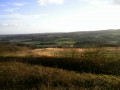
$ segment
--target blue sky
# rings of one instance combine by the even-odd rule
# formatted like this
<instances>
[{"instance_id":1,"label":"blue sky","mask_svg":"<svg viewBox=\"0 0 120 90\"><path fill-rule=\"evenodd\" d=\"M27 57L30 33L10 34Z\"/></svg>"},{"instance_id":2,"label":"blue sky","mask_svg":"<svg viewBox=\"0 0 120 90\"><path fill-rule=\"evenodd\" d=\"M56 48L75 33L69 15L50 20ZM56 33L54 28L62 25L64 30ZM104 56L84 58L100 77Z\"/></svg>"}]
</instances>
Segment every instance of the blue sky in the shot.
<instances>
[{"instance_id":1,"label":"blue sky","mask_svg":"<svg viewBox=\"0 0 120 90\"><path fill-rule=\"evenodd\" d=\"M16 34L35 33L55 32L65 32L84 31L96 30L115 29L120 29L120 0L0 0L0 34Z\"/></svg>"}]
</instances>

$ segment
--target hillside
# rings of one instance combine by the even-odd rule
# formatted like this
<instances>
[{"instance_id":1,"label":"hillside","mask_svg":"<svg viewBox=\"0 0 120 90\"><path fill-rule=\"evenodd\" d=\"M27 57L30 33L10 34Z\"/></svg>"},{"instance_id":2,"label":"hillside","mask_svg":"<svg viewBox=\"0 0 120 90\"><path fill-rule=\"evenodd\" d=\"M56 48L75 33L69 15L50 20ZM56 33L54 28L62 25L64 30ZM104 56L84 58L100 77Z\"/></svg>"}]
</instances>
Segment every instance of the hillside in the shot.
<instances>
[{"instance_id":1,"label":"hillside","mask_svg":"<svg viewBox=\"0 0 120 90\"><path fill-rule=\"evenodd\" d=\"M120 32L119 30L112 31L114 30L108 31L103 31L81 32L64 33L48 34L38 34L16 35L1 35L0 38L1 41L0 46L0 89L3 90L20 90L18 89L25 90L119 90L120 88L120 47L115 47L120 45L119 44L120 40L119 38ZM63 48L66 46L72 46L73 44L77 47L93 47L97 46L96 48ZM64 47L62 48L36 48L37 47ZM105 47L99 47L102 46L102 45L107 46ZM108 46L114 46L114 47L107 47ZM13 44L11 45L7 45L9 44ZM26 46L30 46L30 47L26 47ZM35 48L31 48L31 47L35 47Z\"/></svg>"},{"instance_id":2,"label":"hillside","mask_svg":"<svg viewBox=\"0 0 120 90\"><path fill-rule=\"evenodd\" d=\"M90 31L78 32L62 33L50 33L34 34L29 34L13 35L0 35L0 43L4 43L16 45L21 46L25 45L29 46L44 47L57 47L68 46L73 45L77 47L97 47L95 46L99 47L103 46L107 47L108 46L113 47L120 46L120 30L103 30L101 31Z\"/></svg>"}]
</instances>

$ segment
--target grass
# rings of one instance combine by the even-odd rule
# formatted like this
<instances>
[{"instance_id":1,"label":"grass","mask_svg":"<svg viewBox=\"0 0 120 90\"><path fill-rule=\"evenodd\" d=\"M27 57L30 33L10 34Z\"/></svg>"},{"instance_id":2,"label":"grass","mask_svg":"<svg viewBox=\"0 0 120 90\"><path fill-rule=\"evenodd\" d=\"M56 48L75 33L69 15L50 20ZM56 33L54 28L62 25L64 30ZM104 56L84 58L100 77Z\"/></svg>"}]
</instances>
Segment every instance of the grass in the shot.
<instances>
[{"instance_id":1,"label":"grass","mask_svg":"<svg viewBox=\"0 0 120 90\"><path fill-rule=\"evenodd\" d=\"M35 57L31 54L24 57L12 56L8 56L4 55L0 57L0 89L13 89L17 89L25 90L23 89L36 90L47 90L45 89L54 90L86 90L84 89L91 90L119 90L120 88L120 59L119 52L120 54L119 48L96 48L84 49L84 51L80 53L76 47L76 49L72 48L63 48L63 49L55 53L57 55L53 57ZM2 50L4 48L1 48L1 52ZM11 52L13 51L9 52L7 53L13 53Z\"/></svg>"},{"instance_id":2,"label":"grass","mask_svg":"<svg viewBox=\"0 0 120 90\"><path fill-rule=\"evenodd\" d=\"M55 42L59 45L70 45L74 43L71 41L58 41L60 42Z\"/></svg>"},{"instance_id":3,"label":"grass","mask_svg":"<svg viewBox=\"0 0 120 90\"><path fill-rule=\"evenodd\" d=\"M102 61L98 60L94 61L95 60L89 60L85 59L87 60L83 59L85 60L81 59L83 60L78 59L64 58L48 57L37 57L39 58L35 57L1 57L0 61L2 62L11 61L11 60L14 61L25 63L31 64L34 65L43 65L49 67L55 67L67 70L80 72L80 73L84 72L89 73L100 74L115 75L120 75L120 62L119 60L115 61L108 61L100 60Z\"/></svg>"},{"instance_id":4,"label":"grass","mask_svg":"<svg viewBox=\"0 0 120 90\"><path fill-rule=\"evenodd\" d=\"M112 89L112 88L116 89L120 89L120 78L116 76L108 75L98 75L87 73L83 73L81 74L71 71L64 70L56 68L52 68L40 66L36 65L32 66L28 64L26 64L15 62L4 62L0 63L0 88L3 89L37 89L35 90L40 89L44 90L45 88L48 89L62 89L60 90L67 89L87 89Z\"/></svg>"}]
</instances>

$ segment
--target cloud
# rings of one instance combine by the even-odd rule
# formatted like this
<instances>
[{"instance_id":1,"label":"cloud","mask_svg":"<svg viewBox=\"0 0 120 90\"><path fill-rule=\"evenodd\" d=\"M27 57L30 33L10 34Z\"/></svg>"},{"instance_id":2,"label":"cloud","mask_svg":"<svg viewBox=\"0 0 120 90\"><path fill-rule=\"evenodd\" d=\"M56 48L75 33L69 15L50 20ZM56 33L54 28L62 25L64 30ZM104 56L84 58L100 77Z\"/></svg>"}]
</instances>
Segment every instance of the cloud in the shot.
<instances>
[{"instance_id":1,"label":"cloud","mask_svg":"<svg viewBox=\"0 0 120 90\"><path fill-rule=\"evenodd\" d=\"M78 0L79 2L83 2L88 4L89 5L97 6L108 5L120 5L120 0Z\"/></svg>"},{"instance_id":2,"label":"cloud","mask_svg":"<svg viewBox=\"0 0 120 90\"><path fill-rule=\"evenodd\" d=\"M32 15L28 15L16 14L12 14L8 15L0 15L0 18L12 18L21 19L25 19L29 18L32 19L36 19L41 17L48 16L48 14L40 14Z\"/></svg>"},{"instance_id":3,"label":"cloud","mask_svg":"<svg viewBox=\"0 0 120 90\"><path fill-rule=\"evenodd\" d=\"M113 0L114 4L116 4L120 5L120 0Z\"/></svg>"},{"instance_id":4,"label":"cloud","mask_svg":"<svg viewBox=\"0 0 120 90\"><path fill-rule=\"evenodd\" d=\"M64 0L38 0L39 5L44 6L50 4L63 4Z\"/></svg>"},{"instance_id":5,"label":"cloud","mask_svg":"<svg viewBox=\"0 0 120 90\"><path fill-rule=\"evenodd\" d=\"M109 3L108 1L101 1L97 0L93 0L89 3L92 5L98 6L103 5L105 5Z\"/></svg>"},{"instance_id":6,"label":"cloud","mask_svg":"<svg viewBox=\"0 0 120 90\"><path fill-rule=\"evenodd\" d=\"M8 23L10 24L6 23L2 23L1 22L0 27L16 27L21 26L21 25L15 22L13 23Z\"/></svg>"},{"instance_id":7,"label":"cloud","mask_svg":"<svg viewBox=\"0 0 120 90\"><path fill-rule=\"evenodd\" d=\"M107 0L77 0L80 2L86 3L90 6L98 6L107 5L111 3L111 1Z\"/></svg>"},{"instance_id":8,"label":"cloud","mask_svg":"<svg viewBox=\"0 0 120 90\"><path fill-rule=\"evenodd\" d=\"M8 27L9 25L4 23L2 24L0 24L1 27Z\"/></svg>"},{"instance_id":9,"label":"cloud","mask_svg":"<svg viewBox=\"0 0 120 90\"><path fill-rule=\"evenodd\" d=\"M19 6L23 6L27 4L31 4L29 3L24 2L22 3L6 3L9 5ZM0 4L0 6L8 6L5 4Z\"/></svg>"},{"instance_id":10,"label":"cloud","mask_svg":"<svg viewBox=\"0 0 120 90\"><path fill-rule=\"evenodd\" d=\"M30 3L24 3L26 2L22 3L15 3L12 5L19 6L23 6Z\"/></svg>"},{"instance_id":11,"label":"cloud","mask_svg":"<svg viewBox=\"0 0 120 90\"><path fill-rule=\"evenodd\" d=\"M19 9L20 8L9 8L4 11L12 12Z\"/></svg>"},{"instance_id":12,"label":"cloud","mask_svg":"<svg viewBox=\"0 0 120 90\"><path fill-rule=\"evenodd\" d=\"M6 23L2 23L1 25L0 23L0 27L16 27L20 25L15 23L10 24Z\"/></svg>"}]
</instances>

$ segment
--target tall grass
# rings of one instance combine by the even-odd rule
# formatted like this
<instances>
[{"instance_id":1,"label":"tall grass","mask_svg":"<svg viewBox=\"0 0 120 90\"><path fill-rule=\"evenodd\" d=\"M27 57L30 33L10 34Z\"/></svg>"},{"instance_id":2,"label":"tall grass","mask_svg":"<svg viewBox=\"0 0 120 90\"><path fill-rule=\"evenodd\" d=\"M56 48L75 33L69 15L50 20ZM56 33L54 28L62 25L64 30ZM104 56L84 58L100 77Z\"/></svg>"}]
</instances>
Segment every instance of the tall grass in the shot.
<instances>
[{"instance_id":1,"label":"tall grass","mask_svg":"<svg viewBox=\"0 0 120 90\"><path fill-rule=\"evenodd\" d=\"M78 48L63 48L57 52L54 52L54 56L57 57L72 58L76 58L79 57L79 53L77 49Z\"/></svg>"},{"instance_id":2,"label":"tall grass","mask_svg":"<svg viewBox=\"0 0 120 90\"><path fill-rule=\"evenodd\" d=\"M84 72L88 73L103 74L120 75L120 60L112 60L114 61L110 60L112 61L108 60L103 60L99 59L95 61L96 60L86 59L79 59L65 58L49 57L37 57L39 58L35 57L4 57L0 58L0 60L1 62L12 61L10 60L24 63L27 63L33 65L43 65L49 67L57 67L63 69L69 70L71 71Z\"/></svg>"},{"instance_id":3,"label":"tall grass","mask_svg":"<svg viewBox=\"0 0 120 90\"><path fill-rule=\"evenodd\" d=\"M70 89L78 90L81 89L97 89L101 90L106 89L114 89L119 90L120 88L120 79L119 77L110 75L111 76L103 75L96 75L88 73L83 73L81 74L77 73L56 68L52 68L40 66L34 65L36 66L33 66L26 64L15 62L3 62L5 63L0 63L0 88L3 89L12 89L10 90L17 89L22 89L20 90L27 89L33 89L37 90L39 89L44 90L45 88L48 89L52 89L50 90L57 89L63 90Z\"/></svg>"},{"instance_id":4,"label":"tall grass","mask_svg":"<svg viewBox=\"0 0 120 90\"><path fill-rule=\"evenodd\" d=\"M116 60L120 59L120 55L119 57L120 53L120 49L118 47L114 48L110 48L109 46L109 48L101 47L99 48L85 48L80 51L79 48L63 48L57 52L54 53L54 56L57 57L73 58L77 58L82 59L80 58L87 59L99 59L97 58L104 59L118 59Z\"/></svg>"},{"instance_id":5,"label":"tall grass","mask_svg":"<svg viewBox=\"0 0 120 90\"><path fill-rule=\"evenodd\" d=\"M31 54L25 57L5 56L4 55L0 57L0 89L22 89L20 90L29 89L36 90L40 89L43 90L48 89L55 90L64 90L68 89L73 90L73 89L78 90L82 89L103 90L107 89L108 90L112 89L113 90L119 90L120 88L120 53L119 48L100 48L86 49L82 52L79 52L77 48L76 49L72 48L70 49L66 48L59 52L55 52L56 56L54 57L35 57L31 55Z\"/></svg>"},{"instance_id":6,"label":"tall grass","mask_svg":"<svg viewBox=\"0 0 120 90\"><path fill-rule=\"evenodd\" d=\"M31 50L31 48L25 47L21 47L13 45L0 45L0 56L2 57L15 56L15 57L18 56L33 56L31 52L28 50Z\"/></svg>"}]
</instances>

